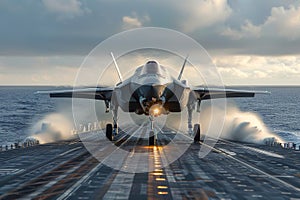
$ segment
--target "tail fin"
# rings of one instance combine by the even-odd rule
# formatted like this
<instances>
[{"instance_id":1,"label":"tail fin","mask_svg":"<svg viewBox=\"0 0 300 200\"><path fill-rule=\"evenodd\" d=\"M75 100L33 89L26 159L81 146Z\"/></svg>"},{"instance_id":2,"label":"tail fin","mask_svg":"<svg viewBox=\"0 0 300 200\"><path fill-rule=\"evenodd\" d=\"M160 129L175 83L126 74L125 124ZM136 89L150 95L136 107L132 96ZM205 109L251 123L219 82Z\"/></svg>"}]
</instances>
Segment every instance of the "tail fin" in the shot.
<instances>
[{"instance_id":1,"label":"tail fin","mask_svg":"<svg viewBox=\"0 0 300 200\"><path fill-rule=\"evenodd\" d=\"M116 61L112 52L111 51L111 55L115 66L119 77L120 81L123 82L123 79L120 71Z\"/></svg>"},{"instance_id":2,"label":"tail fin","mask_svg":"<svg viewBox=\"0 0 300 200\"><path fill-rule=\"evenodd\" d=\"M178 77L178 80L180 80L182 76L184 70L188 57L188 55L187 55L182 66L180 73Z\"/></svg>"}]
</instances>

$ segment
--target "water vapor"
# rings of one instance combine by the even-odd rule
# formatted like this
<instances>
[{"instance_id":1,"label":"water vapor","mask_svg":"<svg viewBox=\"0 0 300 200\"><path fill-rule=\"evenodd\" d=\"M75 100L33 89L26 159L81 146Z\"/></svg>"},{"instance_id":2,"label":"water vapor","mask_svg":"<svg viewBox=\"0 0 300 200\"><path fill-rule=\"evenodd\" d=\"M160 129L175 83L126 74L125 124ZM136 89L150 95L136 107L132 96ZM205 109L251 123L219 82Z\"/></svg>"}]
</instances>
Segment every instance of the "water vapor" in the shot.
<instances>
[{"instance_id":1,"label":"water vapor","mask_svg":"<svg viewBox=\"0 0 300 200\"><path fill-rule=\"evenodd\" d=\"M75 137L75 136L71 131L73 127L73 125L69 119L67 117L60 113L53 113L47 115L41 120L36 123L31 129L32 137L38 140L41 144L46 143L55 142L57 141L71 139Z\"/></svg>"},{"instance_id":2,"label":"water vapor","mask_svg":"<svg viewBox=\"0 0 300 200\"><path fill-rule=\"evenodd\" d=\"M226 113L225 117L221 116L214 117L215 121L211 123L215 126L223 125L219 122L224 121L223 128L221 134L221 138L236 141L251 143L263 144L267 141L273 140L271 141L284 142L279 136L274 133L272 133L264 123L260 116L256 113L252 112L245 112L240 110L239 108L232 104L227 105ZM213 126L209 127L208 125L210 120L211 110L209 107L205 107L201 112L200 121L202 128L202 132L210 136L215 136L214 130Z\"/></svg>"},{"instance_id":3,"label":"water vapor","mask_svg":"<svg viewBox=\"0 0 300 200\"><path fill-rule=\"evenodd\" d=\"M31 127L30 132L30 136L34 138L39 140L40 143L47 143L71 139L78 137L74 132L75 129L80 132L84 131L88 131L88 124L94 125L95 121L101 128L105 128L106 123L111 123L112 118L111 113L105 113L105 108L103 102L98 102L93 100L85 99L76 99L76 106L72 106L72 99L55 99L56 103L56 112L45 115L45 116ZM74 119L74 111L77 113L76 118L76 125ZM97 120L92 116L97 115ZM89 104L92 100L93 104Z\"/></svg>"},{"instance_id":4,"label":"water vapor","mask_svg":"<svg viewBox=\"0 0 300 200\"><path fill-rule=\"evenodd\" d=\"M194 112L193 117L193 124L200 123L201 127L201 132L202 136L205 135L215 138L221 138L235 141L260 144L263 144L267 141L271 141L284 142L279 136L271 132L257 113L251 112L247 112L241 111L238 107L231 103L226 105L226 112L225 116L222 110L216 106L212 110L211 104L202 101L200 116L198 112ZM187 113L185 109L180 116L180 114L171 114L168 118L166 125L168 127L186 133L188 132L187 125ZM217 130L220 130L220 126L222 126L222 130L220 134Z\"/></svg>"}]
</instances>

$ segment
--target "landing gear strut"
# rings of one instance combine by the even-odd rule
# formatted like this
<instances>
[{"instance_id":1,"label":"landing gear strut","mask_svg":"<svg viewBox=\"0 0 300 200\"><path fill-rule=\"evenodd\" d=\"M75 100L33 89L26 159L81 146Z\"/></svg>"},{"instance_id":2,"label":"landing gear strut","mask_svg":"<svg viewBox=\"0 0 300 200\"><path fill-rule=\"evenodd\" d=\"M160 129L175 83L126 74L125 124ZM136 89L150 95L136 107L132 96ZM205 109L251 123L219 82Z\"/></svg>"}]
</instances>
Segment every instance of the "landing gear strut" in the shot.
<instances>
[{"instance_id":1,"label":"landing gear strut","mask_svg":"<svg viewBox=\"0 0 300 200\"><path fill-rule=\"evenodd\" d=\"M115 123L113 127L113 134L114 136L118 134L118 125Z\"/></svg>"},{"instance_id":2,"label":"landing gear strut","mask_svg":"<svg viewBox=\"0 0 300 200\"><path fill-rule=\"evenodd\" d=\"M155 138L154 131L150 131L149 134L149 146L154 146L156 142L155 140L157 140Z\"/></svg>"},{"instance_id":3,"label":"landing gear strut","mask_svg":"<svg viewBox=\"0 0 300 200\"><path fill-rule=\"evenodd\" d=\"M156 138L154 132L154 120L153 116L151 116L149 117L150 121L150 125L149 140L149 146L153 146L156 145Z\"/></svg>"},{"instance_id":4,"label":"landing gear strut","mask_svg":"<svg viewBox=\"0 0 300 200\"><path fill-rule=\"evenodd\" d=\"M194 143L199 143L200 141L200 124L194 124L194 128L193 125L192 120L193 116L193 112L195 109L195 107L197 102L197 109L196 109L199 114L200 112L200 107L201 101L199 100L196 102L196 98L194 96L190 96L190 101L188 105L187 104L188 118L188 134L189 132L190 136L194 136Z\"/></svg>"},{"instance_id":5,"label":"landing gear strut","mask_svg":"<svg viewBox=\"0 0 300 200\"><path fill-rule=\"evenodd\" d=\"M113 112L113 135L117 135L118 133L118 122L117 124L118 120L118 109L114 109Z\"/></svg>"}]
</instances>

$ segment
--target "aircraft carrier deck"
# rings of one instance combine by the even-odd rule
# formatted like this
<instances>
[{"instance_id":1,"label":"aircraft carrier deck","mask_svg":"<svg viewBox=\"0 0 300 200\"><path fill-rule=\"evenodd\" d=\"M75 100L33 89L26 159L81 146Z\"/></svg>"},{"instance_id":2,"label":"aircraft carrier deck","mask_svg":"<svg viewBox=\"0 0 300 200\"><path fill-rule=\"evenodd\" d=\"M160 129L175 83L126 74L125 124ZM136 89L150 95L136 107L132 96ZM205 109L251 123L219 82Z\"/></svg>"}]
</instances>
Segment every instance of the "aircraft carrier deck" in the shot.
<instances>
[{"instance_id":1,"label":"aircraft carrier deck","mask_svg":"<svg viewBox=\"0 0 300 200\"><path fill-rule=\"evenodd\" d=\"M0 152L0 199L300 199L300 151L261 145L238 143L230 141L219 140L210 153L203 158L199 158L199 150L203 144L191 144L180 158L164 168L155 168L153 172L137 173L130 173L113 169L101 163L90 154L79 139L39 145L26 148L16 149ZM159 165L163 161L165 149L159 144L166 139L158 136L158 146L154 147L147 146L148 141L144 139L130 138L116 138L123 148L127 148L131 153L126 157L120 160L125 166L132 155L142 151L147 151L151 156L156 155L155 162L150 158L146 158L148 166ZM100 151L105 151L105 147Z\"/></svg>"}]
</instances>

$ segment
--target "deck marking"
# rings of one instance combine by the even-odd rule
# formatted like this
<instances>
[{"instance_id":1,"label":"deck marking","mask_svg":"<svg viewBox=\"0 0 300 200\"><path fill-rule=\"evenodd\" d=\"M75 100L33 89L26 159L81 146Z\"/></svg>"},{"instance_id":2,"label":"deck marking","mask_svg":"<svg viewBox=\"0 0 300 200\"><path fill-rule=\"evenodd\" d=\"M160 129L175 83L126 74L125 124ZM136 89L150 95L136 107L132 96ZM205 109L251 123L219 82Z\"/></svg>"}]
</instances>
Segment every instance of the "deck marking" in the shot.
<instances>
[{"instance_id":1,"label":"deck marking","mask_svg":"<svg viewBox=\"0 0 300 200\"><path fill-rule=\"evenodd\" d=\"M207 146L207 147L212 149L218 152L223 155L228 157L242 164L247 167L252 169L262 174L263 174L272 179L283 184L284 185L289 188L291 188L299 192L300 192L300 188L297 187L282 180L263 171L249 164L234 157L225 153L222 151L216 148L210 146L201 142L201 144Z\"/></svg>"},{"instance_id":2,"label":"deck marking","mask_svg":"<svg viewBox=\"0 0 300 200\"><path fill-rule=\"evenodd\" d=\"M7 168L5 169L0 169L0 175L11 175L19 173L25 170L23 169L11 169Z\"/></svg>"},{"instance_id":3,"label":"deck marking","mask_svg":"<svg viewBox=\"0 0 300 200\"><path fill-rule=\"evenodd\" d=\"M279 154L275 153L274 153L267 151L252 147L244 146L243 148L251 150L255 152L263 154L269 156L273 157L280 158L284 159L285 157Z\"/></svg>"},{"instance_id":4,"label":"deck marking","mask_svg":"<svg viewBox=\"0 0 300 200\"><path fill-rule=\"evenodd\" d=\"M129 198L134 179L135 175L135 173L125 172L121 169L117 175L114 179L106 193L103 198L104 199L127 199ZM132 158L135 152L134 147L133 150L128 154L126 160L124 157L123 165L122 169L128 167L126 166L131 166L135 167L136 170L137 166L138 165L132 165ZM129 139L134 136L137 132L142 132L141 129L145 129L145 127L137 129L134 133L133 133ZM140 158L141 154L137 153L137 157L136 160L140 160ZM136 140L135 145L137 144L138 140Z\"/></svg>"},{"instance_id":5,"label":"deck marking","mask_svg":"<svg viewBox=\"0 0 300 200\"><path fill-rule=\"evenodd\" d=\"M77 147L67 151L60 154L59 155L59 156L63 156L67 154L82 148L82 146L78 147Z\"/></svg>"},{"instance_id":6,"label":"deck marking","mask_svg":"<svg viewBox=\"0 0 300 200\"><path fill-rule=\"evenodd\" d=\"M223 148L217 148L220 150L224 152L229 155L234 156L236 155L236 153Z\"/></svg>"},{"instance_id":7,"label":"deck marking","mask_svg":"<svg viewBox=\"0 0 300 200\"><path fill-rule=\"evenodd\" d=\"M104 160L97 165L90 171L84 176L73 185L67 190L59 197L58 196L57 200L61 200L66 199L69 197L76 191L80 188L81 184L91 178L92 175L102 166L104 161L112 154L121 147L124 143L121 144L121 145L107 156ZM126 140L127 142L134 134ZM107 148L107 146L103 148Z\"/></svg>"},{"instance_id":8,"label":"deck marking","mask_svg":"<svg viewBox=\"0 0 300 200\"><path fill-rule=\"evenodd\" d=\"M57 183L67 176L72 173L83 165L85 163L80 163L82 164L73 167L67 171L63 174L59 176L45 185L40 188L34 192L27 195L25 198L27 198L31 199L38 196L48 189L50 188Z\"/></svg>"}]
</instances>

